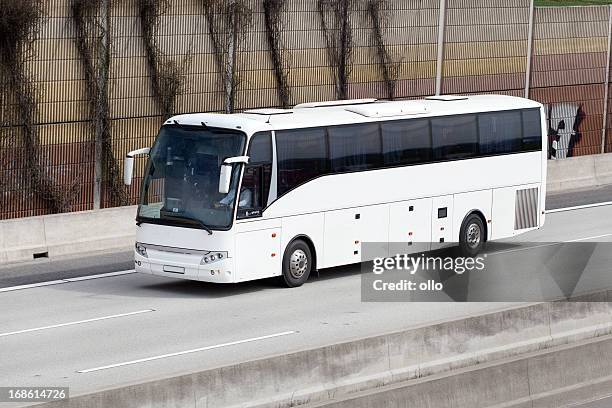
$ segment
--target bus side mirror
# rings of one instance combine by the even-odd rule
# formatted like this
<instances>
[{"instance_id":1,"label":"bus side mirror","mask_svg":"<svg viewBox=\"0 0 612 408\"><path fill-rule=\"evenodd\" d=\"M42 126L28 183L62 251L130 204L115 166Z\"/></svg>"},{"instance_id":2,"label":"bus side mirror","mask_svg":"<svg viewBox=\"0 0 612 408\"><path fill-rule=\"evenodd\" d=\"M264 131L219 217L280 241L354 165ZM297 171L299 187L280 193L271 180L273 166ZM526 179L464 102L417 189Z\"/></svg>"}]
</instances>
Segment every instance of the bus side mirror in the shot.
<instances>
[{"instance_id":1,"label":"bus side mirror","mask_svg":"<svg viewBox=\"0 0 612 408\"><path fill-rule=\"evenodd\" d=\"M132 182L133 176L134 161L134 157L130 157L128 155L125 159L124 166L124 183L126 186L130 186Z\"/></svg>"},{"instance_id":2,"label":"bus side mirror","mask_svg":"<svg viewBox=\"0 0 612 408\"><path fill-rule=\"evenodd\" d=\"M129 187L132 183L134 164L134 157L138 155L144 155L149 154L151 148L144 148L140 149L127 153L124 163L124 184Z\"/></svg>"},{"instance_id":3,"label":"bus side mirror","mask_svg":"<svg viewBox=\"0 0 612 408\"><path fill-rule=\"evenodd\" d=\"M230 189L231 184L231 180L233 165L239 163L247 164L249 160L249 156L239 156L225 159L221 167L219 182L219 193L224 194L228 194Z\"/></svg>"},{"instance_id":4,"label":"bus side mirror","mask_svg":"<svg viewBox=\"0 0 612 408\"><path fill-rule=\"evenodd\" d=\"M224 163L221 167L219 183L219 193L224 194L228 194L230 189L231 181L232 169L232 165Z\"/></svg>"}]
</instances>

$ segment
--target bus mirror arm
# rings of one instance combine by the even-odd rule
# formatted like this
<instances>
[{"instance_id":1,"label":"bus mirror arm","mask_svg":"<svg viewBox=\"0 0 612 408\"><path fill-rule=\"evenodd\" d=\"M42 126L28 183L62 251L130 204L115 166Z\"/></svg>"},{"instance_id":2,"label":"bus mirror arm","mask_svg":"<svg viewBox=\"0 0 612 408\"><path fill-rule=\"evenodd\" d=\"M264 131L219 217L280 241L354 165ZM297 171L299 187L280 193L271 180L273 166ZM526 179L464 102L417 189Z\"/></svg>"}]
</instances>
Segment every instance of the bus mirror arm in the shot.
<instances>
[{"instance_id":1,"label":"bus mirror arm","mask_svg":"<svg viewBox=\"0 0 612 408\"><path fill-rule=\"evenodd\" d=\"M231 183L232 169L234 164L240 163L247 164L249 160L249 156L239 156L225 159L221 167L219 182L219 193L224 194L228 194L230 190Z\"/></svg>"},{"instance_id":2,"label":"bus mirror arm","mask_svg":"<svg viewBox=\"0 0 612 408\"><path fill-rule=\"evenodd\" d=\"M150 148L144 148L129 152L126 156L124 164L124 184L129 187L132 183L134 164L134 160L135 156L142 155L146 155L150 153Z\"/></svg>"}]
</instances>

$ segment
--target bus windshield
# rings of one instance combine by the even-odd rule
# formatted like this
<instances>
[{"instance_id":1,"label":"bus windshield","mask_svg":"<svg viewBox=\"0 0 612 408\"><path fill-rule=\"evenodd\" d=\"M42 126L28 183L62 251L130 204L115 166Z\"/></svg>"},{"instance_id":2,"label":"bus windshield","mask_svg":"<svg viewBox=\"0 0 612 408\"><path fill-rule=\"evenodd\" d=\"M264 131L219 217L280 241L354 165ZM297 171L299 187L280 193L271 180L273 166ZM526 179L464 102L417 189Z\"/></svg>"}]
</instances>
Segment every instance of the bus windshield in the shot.
<instances>
[{"instance_id":1,"label":"bus windshield","mask_svg":"<svg viewBox=\"0 0 612 408\"><path fill-rule=\"evenodd\" d=\"M244 134L236 131L216 129L207 129L203 127L174 125L163 127L151 151L143 186L138 215L138 221L160 224L184 226L205 229L226 229L231 225L240 170L240 165L234 165L230 190L228 194L219 194L219 183L220 169L224 159L243 154L246 138Z\"/></svg>"}]
</instances>

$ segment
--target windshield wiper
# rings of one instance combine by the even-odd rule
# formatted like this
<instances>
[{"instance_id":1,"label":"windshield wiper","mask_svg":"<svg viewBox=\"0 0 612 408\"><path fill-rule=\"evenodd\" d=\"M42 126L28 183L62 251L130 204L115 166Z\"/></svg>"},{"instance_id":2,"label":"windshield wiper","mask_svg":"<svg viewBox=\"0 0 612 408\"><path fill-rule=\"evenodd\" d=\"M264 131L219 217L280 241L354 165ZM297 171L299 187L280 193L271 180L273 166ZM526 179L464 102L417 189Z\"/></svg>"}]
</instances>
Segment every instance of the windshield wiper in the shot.
<instances>
[{"instance_id":1,"label":"windshield wiper","mask_svg":"<svg viewBox=\"0 0 612 408\"><path fill-rule=\"evenodd\" d=\"M198 225L209 233L209 235L213 235L213 230L200 220L196 218L184 216L180 216L172 214L165 214L159 219L170 219L175 218L173 219L181 220L190 221Z\"/></svg>"}]
</instances>

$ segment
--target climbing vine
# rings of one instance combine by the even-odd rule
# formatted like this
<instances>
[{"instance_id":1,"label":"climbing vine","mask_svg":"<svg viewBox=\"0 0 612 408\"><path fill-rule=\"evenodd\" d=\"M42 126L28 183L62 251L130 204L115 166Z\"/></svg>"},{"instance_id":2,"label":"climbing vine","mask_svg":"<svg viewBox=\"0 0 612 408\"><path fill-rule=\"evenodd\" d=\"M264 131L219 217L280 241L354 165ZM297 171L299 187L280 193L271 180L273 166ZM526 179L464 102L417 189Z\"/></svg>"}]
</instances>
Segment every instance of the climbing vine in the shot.
<instances>
[{"instance_id":1,"label":"climbing vine","mask_svg":"<svg viewBox=\"0 0 612 408\"><path fill-rule=\"evenodd\" d=\"M354 57L353 50L353 38L351 18L351 12L354 8L354 0L317 0L317 7L321 23L323 33L326 43L328 55L333 70L336 87L337 97L340 99L348 99L348 83L352 70Z\"/></svg>"},{"instance_id":2,"label":"climbing vine","mask_svg":"<svg viewBox=\"0 0 612 408\"><path fill-rule=\"evenodd\" d=\"M283 49L281 37L285 27L283 23L282 16L285 0L264 0L263 3L265 24L267 41L270 51L271 62L273 67L277 85L277 90L281 106L285 108L289 107L291 95L288 83L287 60L287 56Z\"/></svg>"},{"instance_id":3,"label":"climbing vine","mask_svg":"<svg viewBox=\"0 0 612 408\"><path fill-rule=\"evenodd\" d=\"M388 22L388 16L381 11L384 8L386 0L367 0L367 11L373 26L372 35L379 64L381 70L388 99L393 100L396 94L396 87L399 70L399 65L395 63L385 44L383 32L383 28Z\"/></svg>"},{"instance_id":4,"label":"climbing vine","mask_svg":"<svg viewBox=\"0 0 612 408\"><path fill-rule=\"evenodd\" d=\"M100 159L102 184L108 193L109 205L114 206L126 205L128 202L127 193L121 181L119 164L113 153L109 99L109 90L111 57L110 0L72 0L72 16L76 31L76 44L83 66L92 128L95 136L96 150L96 160Z\"/></svg>"},{"instance_id":5,"label":"climbing vine","mask_svg":"<svg viewBox=\"0 0 612 408\"><path fill-rule=\"evenodd\" d=\"M173 60L165 59L163 54L158 45L155 34L159 27L161 16L166 13L170 5L170 0L138 0L138 6L141 23L141 30L144 43L148 70L151 78L154 95L165 120L176 112L176 102L178 95L182 93L184 89L184 79L181 67Z\"/></svg>"},{"instance_id":6,"label":"climbing vine","mask_svg":"<svg viewBox=\"0 0 612 408\"><path fill-rule=\"evenodd\" d=\"M70 204L76 194L77 182L70 184L67 189L62 189L45 171L46 166L40 153L40 144L38 130L35 123L37 111L37 90L26 69L26 64L31 57L33 42L37 35L44 17L42 0L4 0L0 8L0 84L3 88L0 103L2 122L20 125L26 181L35 195L43 200L52 212L65 212L70 210Z\"/></svg>"},{"instance_id":7,"label":"climbing vine","mask_svg":"<svg viewBox=\"0 0 612 408\"><path fill-rule=\"evenodd\" d=\"M244 44L248 30L252 26L253 18L253 12L244 0L202 0L217 67L222 79L223 88L225 95L225 109L227 113L234 112L237 92L241 81L238 65L237 57Z\"/></svg>"}]
</instances>

